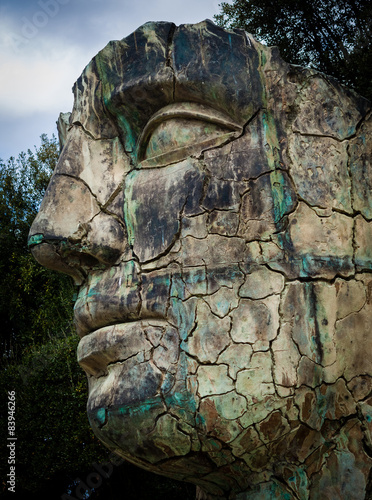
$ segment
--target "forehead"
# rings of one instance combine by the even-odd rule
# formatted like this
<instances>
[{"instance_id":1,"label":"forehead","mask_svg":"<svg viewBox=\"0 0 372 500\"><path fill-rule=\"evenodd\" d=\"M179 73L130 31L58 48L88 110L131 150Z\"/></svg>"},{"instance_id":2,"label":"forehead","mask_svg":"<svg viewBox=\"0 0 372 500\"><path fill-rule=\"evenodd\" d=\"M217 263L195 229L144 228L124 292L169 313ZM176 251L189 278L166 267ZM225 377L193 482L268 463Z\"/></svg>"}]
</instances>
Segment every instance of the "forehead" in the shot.
<instances>
[{"instance_id":1,"label":"forehead","mask_svg":"<svg viewBox=\"0 0 372 500\"><path fill-rule=\"evenodd\" d=\"M227 31L215 26L210 20L194 25L182 25L178 27L171 23L147 23L123 40L110 42L88 65L75 85L75 107L72 120L82 123L94 136L105 137L115 134L114 127L110 126L110 121L114 122L127 151L132 151L144 127L152 115L165 106L173 102L190 102L202 103L226 114L239 125L243 126L262 106L262 80L260 72L260 57L246 33L240 30Z\"/></svg>"}]
</instances>

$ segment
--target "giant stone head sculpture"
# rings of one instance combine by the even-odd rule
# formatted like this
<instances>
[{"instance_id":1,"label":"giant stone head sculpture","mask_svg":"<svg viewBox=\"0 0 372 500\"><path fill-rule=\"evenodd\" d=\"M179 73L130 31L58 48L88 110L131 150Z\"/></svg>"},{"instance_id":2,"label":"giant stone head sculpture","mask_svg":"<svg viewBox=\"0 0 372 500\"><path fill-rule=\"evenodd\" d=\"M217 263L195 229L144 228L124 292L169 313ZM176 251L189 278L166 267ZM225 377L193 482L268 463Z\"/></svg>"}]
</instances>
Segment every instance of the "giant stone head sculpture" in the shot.
<instances>
[{"instance_id":1,"label":"giant stone head sculpture","mask_svg":"<svg viewBox=\"0 0 372 500\"><path fill-rule=\"evenodd\" d=\"M149 22L123 40L109 43L88 65L74 86L75 101L61 155L38 215L30 230L30 245L37 260L45 266L70 274L80 288L75 307L76 329L81 338L77 356L89 379L88 417L95 433L108 447L131 462L157 473L194 483L210 498L268 499L365 499L371 485L372 429L372 221L371 121L368 102L319 72L285 64L275 48L263 47L242 30L224 30L207 21L192 26Z\"/></svg>"}]
</instances>

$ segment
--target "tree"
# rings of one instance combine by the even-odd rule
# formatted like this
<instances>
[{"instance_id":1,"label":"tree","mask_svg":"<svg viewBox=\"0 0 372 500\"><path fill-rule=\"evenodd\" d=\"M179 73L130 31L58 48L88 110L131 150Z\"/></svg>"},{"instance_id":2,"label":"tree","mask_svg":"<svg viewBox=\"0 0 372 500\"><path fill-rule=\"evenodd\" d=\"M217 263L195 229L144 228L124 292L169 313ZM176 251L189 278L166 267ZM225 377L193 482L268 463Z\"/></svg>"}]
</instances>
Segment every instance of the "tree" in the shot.
<instances>
[{"instance_id":1,"label":"tree","mask_svg":"<svg viewBox=\"0 0 372 500\"><path fill-rule=\"evenodd\" d=\"M46 188L57 161L59 153L55 136L50 140L42 134L40 147L35 152L21 153L16 160L13 156L6 162L0 161L0 321L2 326L0 339L3 361L11 357L20 359L22 352L32 345L45 342L51 338L60 337L72 327L72 307L73 285L68 277L44 269L34 260L27 247L27 238L30 226L38 210Z\"/></svg>"},{"instance_id":2,"label":"tree","mask_svg":"<svg viewBox=\"0 0 372 500\"><path fill-rule=\"evenodd\" d=\"M312 67L336 78L341 82L353 88L363 96L372 100L372 3L362 0L234 0L232 4L221 2L221 13L215 16L215 21L222 27L244 29L265 44L278 46L283 58L290 63Z\"/></svg>"}]
</instances>

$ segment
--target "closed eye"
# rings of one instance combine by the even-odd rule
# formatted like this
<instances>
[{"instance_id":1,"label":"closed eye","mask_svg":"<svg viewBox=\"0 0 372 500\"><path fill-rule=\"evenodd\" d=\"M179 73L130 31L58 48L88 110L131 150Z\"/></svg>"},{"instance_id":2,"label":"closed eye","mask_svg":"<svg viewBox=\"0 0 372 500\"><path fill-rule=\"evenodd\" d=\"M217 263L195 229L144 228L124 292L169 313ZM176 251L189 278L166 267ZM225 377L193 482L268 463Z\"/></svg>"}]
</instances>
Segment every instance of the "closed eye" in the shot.
<instances>
[{"instance_id":1,"label":"closed eye","mask_svg":"<svg viewBox=\"0 0 372 500\"><path fill-rule=\"evenodd\" d=\"M204 150L221 145L236 137L242 132L242 128L221 112L200 104L192 103L178 103L167 106L154 115L149 121L142 134L138 149L138 160L141 168L147 168L164 166L183 159L193 154L197 154Z\"/></svg>"}]
</instances>

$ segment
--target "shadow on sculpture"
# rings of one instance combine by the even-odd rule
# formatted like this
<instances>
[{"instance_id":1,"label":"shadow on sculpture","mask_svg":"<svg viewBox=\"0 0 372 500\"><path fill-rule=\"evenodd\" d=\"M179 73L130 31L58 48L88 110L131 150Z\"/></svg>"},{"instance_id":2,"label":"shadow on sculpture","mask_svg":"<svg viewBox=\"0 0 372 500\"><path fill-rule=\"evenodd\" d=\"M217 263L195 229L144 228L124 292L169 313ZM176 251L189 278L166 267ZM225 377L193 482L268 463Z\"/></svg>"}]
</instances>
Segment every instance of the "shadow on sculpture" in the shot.
<instances>
[{"instance_id":1,"label":"shadow on sculpture","mask_svg":"<svg viewBox=\"0 0 372 500\"><path fill-rule=\"evenodd\" d=\"M372 433L372 221L371 121L368 102L323 74L284 63L276 48L265 47L241 30L224 30L207 21L194 25L147 23L123 40L109 43L88 65L74 86L75 106L66 127L60 159L30 234L30 245L35 258L45 266L70 274L80 288L75 307L76 329L81 338L77 356L89 379L88 417L95 433L109 448L131 462L157 473L196 484L204 498L273 499L365 499L371 494Z\"/></svg>"}]
</instances>

